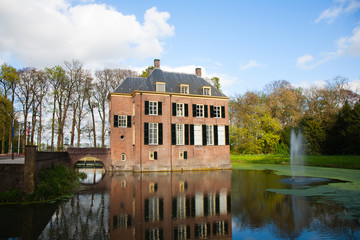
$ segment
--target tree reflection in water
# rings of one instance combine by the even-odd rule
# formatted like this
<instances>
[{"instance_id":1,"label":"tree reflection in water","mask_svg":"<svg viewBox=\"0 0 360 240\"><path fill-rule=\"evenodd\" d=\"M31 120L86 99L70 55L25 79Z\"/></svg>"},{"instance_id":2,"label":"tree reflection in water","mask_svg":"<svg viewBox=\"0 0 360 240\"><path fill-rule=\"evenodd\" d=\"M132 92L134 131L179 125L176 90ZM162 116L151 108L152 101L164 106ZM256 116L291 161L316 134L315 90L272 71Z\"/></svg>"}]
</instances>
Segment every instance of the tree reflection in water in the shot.
<instances>
[{"instance_id":1,"label":"tree reflection in water","mask_svg":"<svg viewBox=\"0 0 360 240\"><path fill-rule=\"evenodd\" d=\"M307 234L313 237L320 236L326 239L333 239L335 236L346 239L356 239L360 234L360 223L356 220L345 219L340 217L341 212L344 216L345 209L337 204L329 202L324 197L323 201L319 201L320 199L300 197L293 195L285 195L267 191L265 189L280 189L292 187L279 180L285 177L276 175L271 171L260 171L252 170L240 171L234 170L232 181L232 203L233 209L232 213L234 229L233 228L234 237L243 237L253 231L262 232L263 236L294 239L303 236Z\"/></svg>"},{"instance_id":2,"label":"tree reflection in water","mask_svg":"<svg viewBox=\"0 0 360 240\"><path fill-rule=\"evenodd\" d=\"M109 193L81 193L83 194L78 194L67 202L61 202L58 208L45 228L39 238L40 239L108 239L108 221L109 217L108 213L109 199Z\"/></svg>"},{"instance_id":3,"label":"tree reflection in water","mask_svg":"<svg viewBox=\"0 0 360 240\"><path fill-rule=\"evenodd\" d=\"M292 187L279 180L285 178L270 171L235 170L231 171L214 171L166 173L146 173L142 174L128 173L114 173L108 174L98 183L91 187L87 186L87 192L80 193L66 202L62 202L38 239L196 239L241 239L249 237L256 239L270 238L275 239L281 238L290 239L302 238L343 239L355 239L360 237L360 224L358 219L344 219L339 216L345 214L345 209L339 205L329 201L325 198L308 198L271 192L266 189L283 189Z\"/></svg>"}]
</instances>

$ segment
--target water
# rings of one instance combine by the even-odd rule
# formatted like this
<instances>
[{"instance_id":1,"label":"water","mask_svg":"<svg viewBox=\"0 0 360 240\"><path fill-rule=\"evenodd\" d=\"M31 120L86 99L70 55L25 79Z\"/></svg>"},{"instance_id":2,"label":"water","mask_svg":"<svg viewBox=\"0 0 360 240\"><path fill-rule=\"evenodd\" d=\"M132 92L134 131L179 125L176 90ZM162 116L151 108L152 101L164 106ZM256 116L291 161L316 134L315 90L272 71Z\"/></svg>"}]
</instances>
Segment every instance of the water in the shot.
<instances>
[{"instance_id":1,"label":"water","mask_svg":"<svg viewBox=\"0 0 360 240\"><path fill-rule=\"evenodd\" d=\"M360 215L348 219L344 218L348 209L324 197L309 198L283 194L267 191L267 189L290 189L292 185L282 182L287 177L276 175L273 171L245 170L209 171L169 173L148 173L144 174L122 173L105 174L99 178L99 171L85 169L93 173L86 182L85 189L71 198L54 203L28 206L0 206L0 239L163 239L200 239L204 238L233 239L360 239ZM96 184L89 185L92 181Z\"/></svg>"},{"instance_id":2,"label":"water","mask_svg":"<svg viewBox=\"0 0 360 240\"><path fill-rule=\"evenodd\" d=\"M298 176L303 176L304 156L305 153L303 147L303 137L301 132L296 133L294 129L291 130L290 149L290 160L292 175L292 180L294 181L298 180L295 178Z\"/></svg>"}]
</instances>

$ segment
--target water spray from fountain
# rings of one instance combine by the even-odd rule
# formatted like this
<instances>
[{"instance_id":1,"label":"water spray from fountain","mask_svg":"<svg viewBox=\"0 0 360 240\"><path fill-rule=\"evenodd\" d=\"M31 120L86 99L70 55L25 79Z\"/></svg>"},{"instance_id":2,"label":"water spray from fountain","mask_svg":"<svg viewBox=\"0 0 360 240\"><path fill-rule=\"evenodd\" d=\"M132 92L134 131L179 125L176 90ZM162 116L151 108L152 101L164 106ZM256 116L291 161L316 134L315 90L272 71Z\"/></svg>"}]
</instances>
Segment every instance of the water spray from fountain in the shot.
<instances>
[{"instance_id":1,"label":"water spray from fountain","mask_svg":"<svg viewBox=\"0 0 360 240\"><path fill-rule=\"evenodd\" d=\"M292 180L294 181L296 176L302 175L303 168L304 164L304 153L303 144L304 140L301 131L297 131L299 132L297 134L294 129L291 130L290 149L290 159L292 176Z\"/></svg>"}]
</instances>

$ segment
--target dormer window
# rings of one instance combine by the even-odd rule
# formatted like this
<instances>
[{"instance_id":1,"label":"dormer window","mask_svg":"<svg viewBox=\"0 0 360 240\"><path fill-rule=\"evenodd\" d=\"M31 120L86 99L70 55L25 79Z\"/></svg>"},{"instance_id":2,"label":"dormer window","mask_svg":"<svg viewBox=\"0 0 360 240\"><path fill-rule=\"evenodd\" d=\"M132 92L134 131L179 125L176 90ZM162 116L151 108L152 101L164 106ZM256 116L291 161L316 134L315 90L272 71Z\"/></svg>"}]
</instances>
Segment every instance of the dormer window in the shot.
<instances>
[{"instance_id":1,"label":"dormer window","mask_svg":"<svg viewBox=\"0 0 360 240\"><path fill-rule=\"evenodd\" d=\"M211 96L211 87L205 86L203 86L202 89L202 94L204 95Z\"/></svg>"},{"instance_id":2,"label":"dormer window","mask_svg":"<svg viewBox=\"0 0 360 240\"><path fill-rule=\"evenodd\" d=\"M189 94L189 85L185 84L180 84L179 88L180 86L180 93L185 94Z\"/></svg>"},{"instance_id":3,"label":"dormer window","mask_svg":"<svg viewBox=\"0 0 360 240\"><path fill-rule=\"evenodd\" d=\"M165 92L165 83L163 82L156 82L156 92Z\"/></svg>"}]
</instances>

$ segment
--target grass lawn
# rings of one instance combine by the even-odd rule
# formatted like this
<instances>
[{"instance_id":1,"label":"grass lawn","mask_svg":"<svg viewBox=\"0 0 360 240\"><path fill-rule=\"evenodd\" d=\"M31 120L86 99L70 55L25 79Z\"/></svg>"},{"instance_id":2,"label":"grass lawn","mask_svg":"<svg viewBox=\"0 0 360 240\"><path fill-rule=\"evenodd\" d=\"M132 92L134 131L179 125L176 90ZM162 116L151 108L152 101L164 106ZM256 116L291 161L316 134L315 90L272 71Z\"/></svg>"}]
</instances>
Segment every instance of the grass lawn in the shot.
<instances>
[{"instance_id":1,"label":"grass lawn","mask_svg":"<svg viewBox=\"0 0 360 240\"><path fill-rule=\"evenodd\" d=\"M339 168L356 169L360 169L360 156L350 156L340 155L336 156L316 155L306 155L305 158L305 165L309 166L330 167ZM249 163L270 164L281 164L285 165L290 164L290 156L286 155L231 155L231 160L233 164L242 163Z\"/></svg>"}]
</instances>

